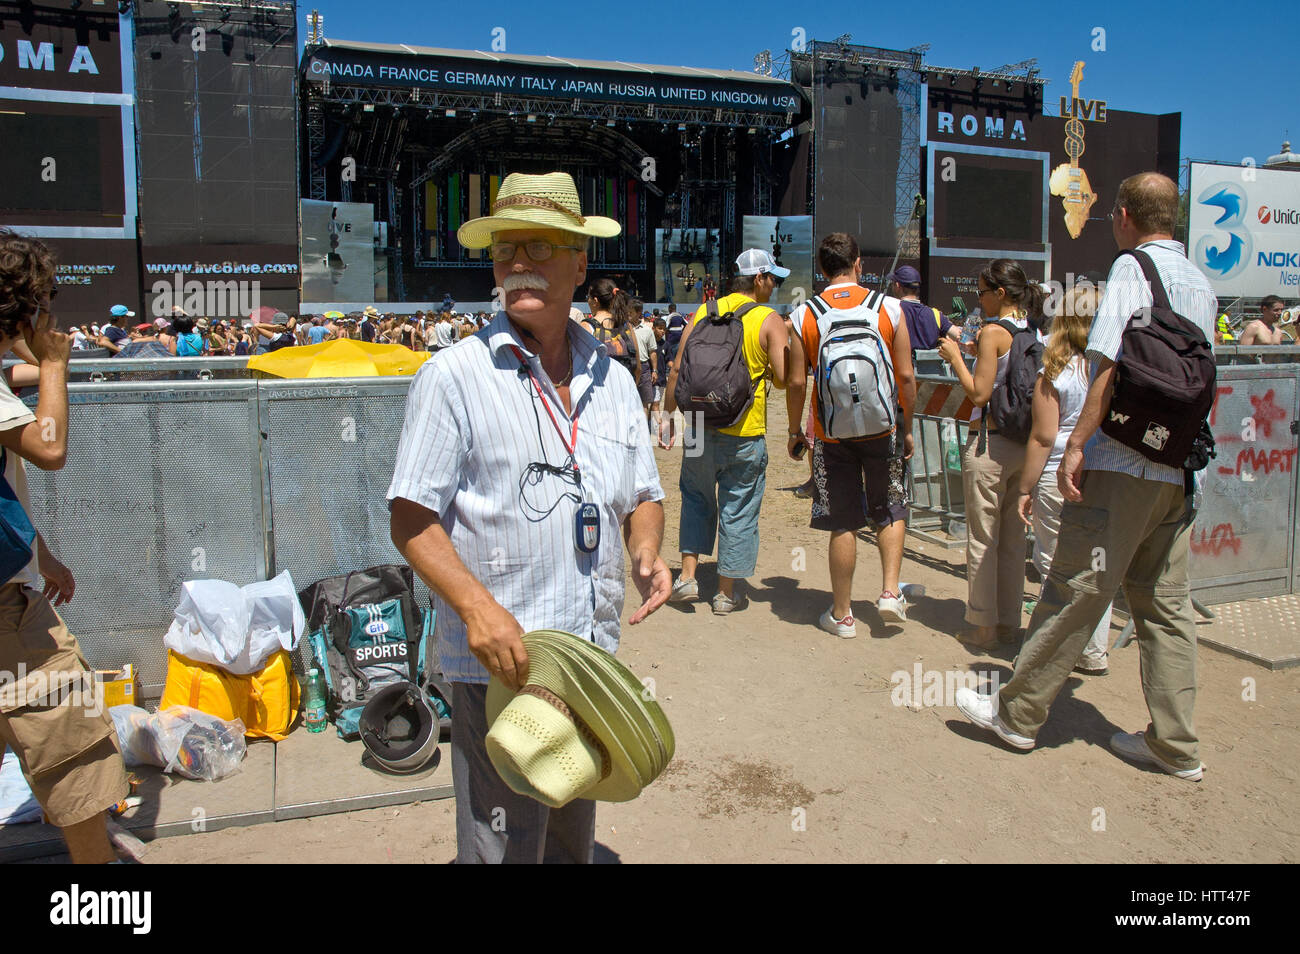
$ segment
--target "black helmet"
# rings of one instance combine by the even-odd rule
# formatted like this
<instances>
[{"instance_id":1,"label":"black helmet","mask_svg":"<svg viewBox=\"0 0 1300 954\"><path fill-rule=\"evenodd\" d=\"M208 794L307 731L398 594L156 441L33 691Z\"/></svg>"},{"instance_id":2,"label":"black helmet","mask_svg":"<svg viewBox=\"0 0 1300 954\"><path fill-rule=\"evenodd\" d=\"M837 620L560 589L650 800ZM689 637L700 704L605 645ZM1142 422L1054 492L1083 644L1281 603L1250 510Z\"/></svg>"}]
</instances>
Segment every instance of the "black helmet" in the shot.
<instances>
[{"instance_id":1,"label":"black helmet","mask_svg":"<svg viewBox=\"0 0 1300 954\"><path fill-rule=\"evenodd\" d=\"M378 762L390 771L401 774L413 773L426 766L435 755L439 740L439 716L427 694L412 683L403 681L382 688L365 705L359 723L360 736L366 748Z\"/></svg>"}]
</instances>

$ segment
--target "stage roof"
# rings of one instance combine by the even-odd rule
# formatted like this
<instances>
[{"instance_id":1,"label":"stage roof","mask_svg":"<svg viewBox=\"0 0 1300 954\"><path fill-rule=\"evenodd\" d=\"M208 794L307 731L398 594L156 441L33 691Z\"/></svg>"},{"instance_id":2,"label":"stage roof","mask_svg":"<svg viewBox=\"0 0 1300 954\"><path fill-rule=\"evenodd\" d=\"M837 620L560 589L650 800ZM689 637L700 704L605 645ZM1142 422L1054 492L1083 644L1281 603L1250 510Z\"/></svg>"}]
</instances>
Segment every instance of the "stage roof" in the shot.
<instances>
[{"instance_id":1,"label":"stage roof","mask_svg":"<svg viewBox=\"0 0 1300 954\"><path fill-rule=\"evenodd\" d=\"M547 56L510 55L473 50L459 50L400 44L369 43L325 39L318 48L367 51L376 53L407 54L455 58L490 63L533 65L547 65L581 69L639 72L660 75L765 83L787 88L790 83L781 79L751 72L676 66L642 64L619 61L606 61Z\"/></svg>"},{"instance_id":2,"label":"stage roof","mask_svg":"<svg viewBox=\"0 0 1300 954\"><path fill-rule=\"evenodd\" d=\"M779 78L741 71L651 65L547 56L527 56L393 44L326 40L303 51L303 79L310 84L379 86L451 94L498 94L556 101L608 102L697 109L721 109L753 113L799 113L804 101L798 88Z\"/></svg>"}]
</instances>

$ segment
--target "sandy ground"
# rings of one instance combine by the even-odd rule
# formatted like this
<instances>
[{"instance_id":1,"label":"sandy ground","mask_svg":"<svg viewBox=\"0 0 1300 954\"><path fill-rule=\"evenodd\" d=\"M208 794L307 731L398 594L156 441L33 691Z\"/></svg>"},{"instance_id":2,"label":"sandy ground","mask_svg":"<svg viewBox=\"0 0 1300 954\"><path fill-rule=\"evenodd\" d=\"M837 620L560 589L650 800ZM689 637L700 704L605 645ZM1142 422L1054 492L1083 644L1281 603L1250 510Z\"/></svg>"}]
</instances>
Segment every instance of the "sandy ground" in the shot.
<instances>
[{"instance_id":1,"label":"sandy ground","mask_svg":"<svg viewBox=\"0 0 1300 954\"><path fill-rule=\"evenodd\" d=\"M909 540L902 579L927 587L903 626L885 627L872 604L881 587L875 547L862 541L854 591L859 637L842 641L814 625L830 600L825 535L808 529L808 503L789 492L807 476L807 465L786 459L784 401L771 405L768 473L762 520L762 551L747 610L715 618L706 601L716 589L713 561L701 564L702 604L667 606L638 627L626 629L620 656L639 676L652 678L677 735L677 756L662 777L633 803L601 805L597 818L598 860L629 862L1287 862L1300 858L1299 784L1300 670L1273 672L1207 647L1201 649L1197 717L1206 780L1196 785L1125 763L1106 747L1111 733L1146 727L1136 644L1112 655L1109 677L1071 677L1031 753L1011 751L943 705L896 705L890 677L897 672L982 670L1009 677L1012 653L977 655L955 640L965 604L964 552ZM147 862L448 862L454 855L454 804L448 800L157 840L149 847ZM667 501L666 560L676 571L680 451L657 451ZM1255 680L1255 701L1243 701L1243 679Z\"/></svg>"}]
</instances>

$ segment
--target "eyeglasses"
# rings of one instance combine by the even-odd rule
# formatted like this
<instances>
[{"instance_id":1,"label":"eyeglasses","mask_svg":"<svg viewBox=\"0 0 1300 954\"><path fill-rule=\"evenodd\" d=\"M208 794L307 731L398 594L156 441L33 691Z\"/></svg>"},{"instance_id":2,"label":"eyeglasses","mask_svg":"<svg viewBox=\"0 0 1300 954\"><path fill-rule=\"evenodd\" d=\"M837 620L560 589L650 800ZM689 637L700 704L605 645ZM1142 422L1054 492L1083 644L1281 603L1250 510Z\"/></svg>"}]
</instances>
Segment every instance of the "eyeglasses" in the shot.
<instances>
[{"instance_id":1,"label":"eyeglasses","mask_svg":"<svg viewBox=\"0 0 1300 954\"><path fill-rule=\"evenodd\" d=\"M531 261L536 262L542 262L550 259L556 249L562 248L577 251L585 251L579 247L563 245L558 245L543 239L534 239L524 242L494 242L491 247L491 255L494 262L506 262L513 261L517 254L518 249L522 247Z\"/></svg>"}]
</instances>

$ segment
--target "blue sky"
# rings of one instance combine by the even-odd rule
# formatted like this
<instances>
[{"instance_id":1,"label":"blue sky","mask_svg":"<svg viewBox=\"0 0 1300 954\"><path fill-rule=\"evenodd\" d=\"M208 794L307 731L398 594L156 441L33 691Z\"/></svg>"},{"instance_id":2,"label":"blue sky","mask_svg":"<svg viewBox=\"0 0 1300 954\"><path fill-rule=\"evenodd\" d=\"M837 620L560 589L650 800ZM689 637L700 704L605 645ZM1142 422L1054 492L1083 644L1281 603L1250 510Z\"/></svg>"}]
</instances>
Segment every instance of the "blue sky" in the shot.
<instances>
[{"instance_id":1,"label":"blue sky","mask_svg":"<svg viewBox=\"0 0 1300 954\"><path fill-rule=\"evenodd\" d=\"M1278 151L1285 135L1300 147L1300 87L1295 70L1300 48L1300 1L1268 0L1246 4L1199 0L1170 4L1001 0L995 3L941 1L885 4L800 3L753 0L724 4L678 0L639 0L635 2L435 3L395 0L359 4L352 0L299 0L299 38L306 38L306 15L313 7L323 13L325 34L331 39L414 44L457 49L490 50L495 27L506 30L506 52L749 70L758 51L770 48L775 56L790 46L793 29L801 27L808 39L830 40L849 32L857 43L902 49L929 42L926 62L936 66L988 69L1036 56L1042 75L1051 80L1044 97L1050 113L1061 93L1068 93L1070 68L1077 58L1086 62L1082 96L1106 100L1109 108L1153 113L1182 112L1182 157L1238 163L1248 155L1260 164ZM1092 49L1095 27L1105 29L1105 52Z\"/></svg>"}]
</instances>

